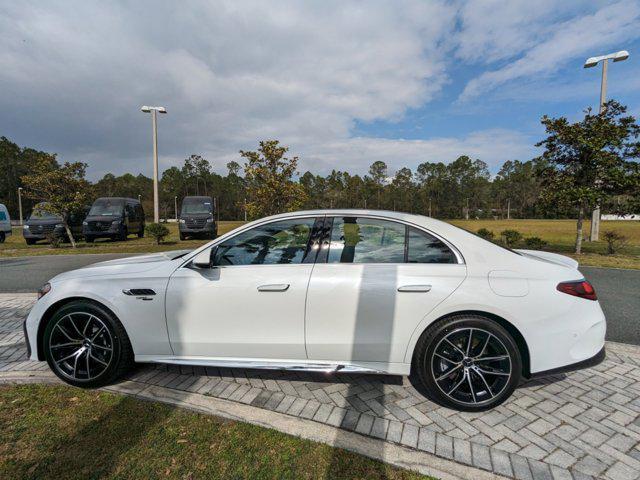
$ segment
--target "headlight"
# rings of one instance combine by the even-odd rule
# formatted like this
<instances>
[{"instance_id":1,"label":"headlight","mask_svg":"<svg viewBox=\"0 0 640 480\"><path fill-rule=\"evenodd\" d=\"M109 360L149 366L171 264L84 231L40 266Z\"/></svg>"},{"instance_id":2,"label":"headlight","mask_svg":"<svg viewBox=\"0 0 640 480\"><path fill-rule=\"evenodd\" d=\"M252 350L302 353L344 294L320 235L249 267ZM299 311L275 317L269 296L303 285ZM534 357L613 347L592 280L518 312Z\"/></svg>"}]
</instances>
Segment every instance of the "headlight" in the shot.
<instances>
[{"instance_id":1,"label":"headlight","mask_svg":"<svg viewBox=\"0 0 640 480\"><path fill-rule=\"evenodd\" d=\"M207 218L206 222L209 223L213 222L213 218Z\"/></svg>"},{"instance_id":2,"label":"headlight","mask_svg":"<svg viewBox=\"0 0 640 480\"><path fill-rule=\"evenodd\" d=\"M25 230L29 230L29 225L24 225L23 228Z\"/></svg>"},{"instance_id":3,"label":"headlight","mask_svg":"<svg viewBox=\"0 0 640 480\"><path fill-rule=\"evenodd\" d=\"M112 225L118 225L122 222L119 220L114 220L113 222L112 220Z\"/></svg>"},{"instance_id":4,"label":"headlight","mask_svg":"<svg viewBox=\"0 0 640 480\"><path fill-rule=\"evenodd\" d=\"M184 224L187 222L183 219L179 219L179 223Z\"/></svg>"},{"instance_id":5,"label":"headlight","mask_svg":"<svg viewBox=\"0 0 640 480\"><path fill-rule=\"evenodd\" d=\"M83 226L88 226L88 222L84 221L82 223Z\"/></svg>"},{"instance_id":6,"label":"headlight","mask_svg":"<svg viewBox=\"0 0 640 480\"><path fill-rule=\"evenodd\" d=\"M50 283L46 283L38 290L37 295L38 299L42 298L45 295L51 290L51 286Z\"/></svg>"},{"instance_id":7,"label":"headlight","mask_svg":"<svg viewBox=\"0 0 640 480\"><path fill-rule=\"evenodd\" d=\"M55 228L64 228L64 225L62 224L57 224L56 223Z\"/></svg>"}]
</instances>

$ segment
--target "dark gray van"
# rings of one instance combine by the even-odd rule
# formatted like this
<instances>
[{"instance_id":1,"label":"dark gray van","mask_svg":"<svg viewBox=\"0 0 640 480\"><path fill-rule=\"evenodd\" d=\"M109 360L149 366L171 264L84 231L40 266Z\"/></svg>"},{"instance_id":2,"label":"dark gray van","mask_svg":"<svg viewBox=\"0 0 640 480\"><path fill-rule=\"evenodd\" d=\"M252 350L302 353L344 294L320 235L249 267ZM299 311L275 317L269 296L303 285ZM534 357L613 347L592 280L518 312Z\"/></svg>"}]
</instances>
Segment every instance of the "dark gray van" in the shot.
<instances>
[{"instance_id":1,"label":"dark gray van","mask_svg":"<svg viewBox=\"0 0 640 480\"><path fill-rule=\"evenodd\" d=\"M68 241L67 235L61 217L52 214L45 211L46 202L42 202L34 206L32 213L26 221L23 227L23 236L27 245L32 245L41 240L49 240L53 237L62 239ZM82 236L82 222L89 209L87 206L83 211L70 215L69 220L69 226L74 238L78 238Z\"/></svg>"},{"instance_id":2,"label":"dark gray van","mask_svg":"<svg viewBox=\"0 0 640 480\"><path fill-rule=\"evenodd\" d=\"M144 237L145 221L144 212L141 203L136 199L117 197L105 197L96 199L83 223L83 234L87 242L91 243L97 238L109 238L125 241L130 234L135 234L140 238Z\"/></svg>"},{"instance_id":3,"label":"dark gray van","mask_svg":"<svg viewBox=\"0 0 640 480\"><path fill-rule=\"evenodd\" d=\"M181 212L179 220L179 232L180 240L184 240L188 237L196 237L215 238L217 235L217 223L215 217L215 209L212 197L202 196L187 196L182 200Z\"/></svg>"}]
</instances>

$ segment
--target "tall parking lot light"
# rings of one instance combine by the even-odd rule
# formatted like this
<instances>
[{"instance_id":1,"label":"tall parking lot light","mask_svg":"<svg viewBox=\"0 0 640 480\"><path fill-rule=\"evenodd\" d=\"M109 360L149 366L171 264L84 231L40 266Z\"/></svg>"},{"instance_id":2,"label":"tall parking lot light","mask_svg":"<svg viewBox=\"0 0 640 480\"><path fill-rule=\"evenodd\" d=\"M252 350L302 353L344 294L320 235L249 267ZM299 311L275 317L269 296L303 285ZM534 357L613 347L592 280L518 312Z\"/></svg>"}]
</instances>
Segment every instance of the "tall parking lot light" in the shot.
<instances>
[{"instance_id":1,"label":"tall parking lot light","mask_svg":"<svg viewBox=\"0 0 640 480\"><path fill-rule=\"evenodd\" d=\"M159 205L158 182L158 165L157 142L157 113L167 114L165 107L157 106L142 106L141 111L152 114L153 145L153 186L154 208L154 223L159 223Z\"/></svg>"},{"instance_id":2,"label":"tall parking lot light","mask_svg":"<svg viewBox=\"0 0 640 480\"><path fill-rule=\"evenodd\" d=\"M602 114L604 110L604 105L606 101L607 82L608 60L613 60L613 62L625 61L629 56L628 51L623 50L617 52L595 57L590 57L585 61L584 68L590 68L595 67L598 63L602 62L602 66L601 87L600 96L599 113ZM590 231L590 241L596 241L599 239L600 219L600 208L598 205L592 213L592 217Z\"/></svg>"},{"instance_id":3,"label":"tall parking lot light","mask_svg":"<svg viewBox=\"0 0 640 480\"><path fill-rule=\"evenodd\" d=\"M174 196L174 200L175 218L176 222L178 221L178 217L177 202L177 196Z\"/></svg>"},{"instance_id":4,"label":"tall parking lot light","mask_svg":"<svg viewBox=\"0 0 640 480\"><path fill-rule=\"evenodd\" d=\"M18 196L19 212L19 216L20 226L23 226L23 215L22 208L21 193L23 189L22 187L18 187Z\"/></svg>"}]
</instances>

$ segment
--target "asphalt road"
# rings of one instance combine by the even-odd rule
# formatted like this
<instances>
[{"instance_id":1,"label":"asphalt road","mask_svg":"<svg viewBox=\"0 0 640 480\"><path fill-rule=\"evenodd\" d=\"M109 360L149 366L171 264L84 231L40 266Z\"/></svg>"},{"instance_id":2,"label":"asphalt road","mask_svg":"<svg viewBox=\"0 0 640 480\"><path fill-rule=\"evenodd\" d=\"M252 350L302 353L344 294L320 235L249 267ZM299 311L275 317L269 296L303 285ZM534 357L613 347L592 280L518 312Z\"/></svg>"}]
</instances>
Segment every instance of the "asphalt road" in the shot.
<instances>
[{"instance_id":1,"label":"asphalt road","mask_svg":"<svg viewBox=\"0 0 640 480\"><path fill-rule=\"evenodd\" d=\"M640 345L640 270L609 269L603 268L582 267L581 270L587 279L594 285L608 321L607 339L618 342ZM126 254L79 254L71 255L36 256L0 259L0 293L13 292L33 292L48 280L59 273L100 261L131 256Z\"/></svg>"}]
</instances>

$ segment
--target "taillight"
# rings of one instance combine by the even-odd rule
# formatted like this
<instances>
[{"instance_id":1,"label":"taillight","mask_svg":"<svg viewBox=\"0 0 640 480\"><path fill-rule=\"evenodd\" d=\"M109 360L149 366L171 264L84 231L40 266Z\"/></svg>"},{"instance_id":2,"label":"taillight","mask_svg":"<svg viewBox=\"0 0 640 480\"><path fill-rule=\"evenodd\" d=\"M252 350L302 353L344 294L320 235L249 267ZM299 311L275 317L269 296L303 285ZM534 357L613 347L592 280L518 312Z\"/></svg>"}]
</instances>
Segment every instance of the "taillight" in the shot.
<instances>
[{"instance_id":1,"label":"taillight","mask_svg":"<svg viewBox=\"0 0 640 480\"><path fill-rule=\"evenodd\" d=\"M557 290L564 293L586 299L593 300L597 300L597 296L595 290L591 284L587 280L578 281L562 282L557 285Z\"/></svg>"}]
</instances>

